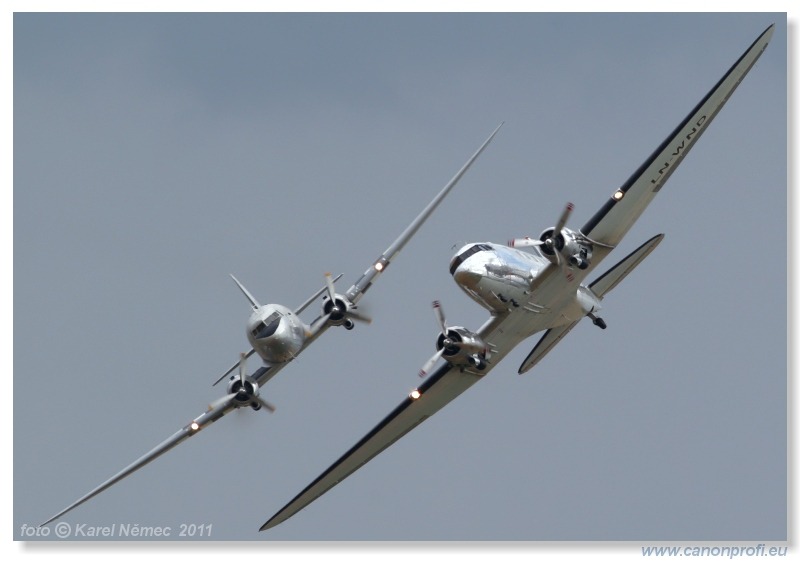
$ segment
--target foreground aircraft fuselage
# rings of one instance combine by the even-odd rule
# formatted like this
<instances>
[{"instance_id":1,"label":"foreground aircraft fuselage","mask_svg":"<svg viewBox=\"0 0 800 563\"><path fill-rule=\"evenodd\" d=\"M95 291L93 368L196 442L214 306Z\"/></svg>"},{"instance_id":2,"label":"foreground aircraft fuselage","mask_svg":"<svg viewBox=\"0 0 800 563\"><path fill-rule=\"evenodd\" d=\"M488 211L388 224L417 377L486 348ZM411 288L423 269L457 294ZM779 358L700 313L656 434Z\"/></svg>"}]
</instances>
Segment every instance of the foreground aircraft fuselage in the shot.
<instances>
[{"instance_id":1,"label":"foreground aircraft fuselage","mask_svg":"<svg viewBox=\"0 0 800 563\"><path fill-rule=\"evenodd\" d=\"M570 323L600 309L600 301L592 296L591 292L576 283L581 276L579 271L548 268L552 264L547 255L537 249L527 252L506 246L487 243L466 245L451 261L451 274L458 285L465 293L483 307L496 314L517 309L535 314L536 322L528 323L525 337L545 329ZM542 290L535 292L531 289L540 285L545 274L563 278L549 289L549 293L545 295Z\"/></svg>"},{"instance_id":2,"label":"foreground aircraft fuselage","mask_svg":"<svg viewBox=\"0 0 800 563\"><path fill-rule=\"evenodd\" d=\"M530 370L584 317L589 317L601 329L607 328L605 322L597 316L603 297L614 288L663 241L663 235L655 235L590 283L584 283L589 274L619 243L703 133L766 48L775 27L771 26L761 34L699 103L621 187L612 192L604 205L577 231L566 226L574 206L568 204L554 227L544 231L538 239L524 238L512 240L508 245L477 243L463 246L450 261L450 272L458 286L492 315L476 332L460 326L448 326L438 300L433 303L441 331L436 340L437 351L423 366L419 374L427 378L383 420L293 499L261 526L261 530L274 527L300 511L438 411L486 375L513 349L528 337L538 332L545 331L519 368L520 374Z\"/></svg>"}]
</instances>

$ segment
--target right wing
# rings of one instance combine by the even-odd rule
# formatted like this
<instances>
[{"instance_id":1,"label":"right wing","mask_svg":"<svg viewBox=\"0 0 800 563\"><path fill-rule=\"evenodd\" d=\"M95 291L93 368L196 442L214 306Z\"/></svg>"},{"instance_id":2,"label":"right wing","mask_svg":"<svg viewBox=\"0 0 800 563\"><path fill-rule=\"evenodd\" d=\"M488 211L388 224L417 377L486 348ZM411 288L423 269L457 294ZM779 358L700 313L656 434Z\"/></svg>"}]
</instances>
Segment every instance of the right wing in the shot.
<instances>
[{"instance_id":1,"label":"right wing","mask_svg":"<svg viewBox=\"0 0 800 563\"><path fill-rule=\"evenodd\" d=\"M468 371L462 372L460 368L446 363L436 371L417 389L419 396L416 400L409 396L371 431L261 527L260 532L273 527L294 515L358 469L439 410L483 377Z\"/></svg>"},{"instance_id":2,"label":"right wing","mask_svg":"<svg viewBox=\"0 0 800 563\"><path fill-rule=\"evenodd\" d=\"M774 32L774 23L764 31L678 126L590 220L582 227L581 232L592 241L598 243L602 248L596 249L596 253L607 254L620 240L636 221L705 130L764 51Z\"/></svg>"},{"instance_id":3,"label":"right wing","mask_svg":"<svg viewBox=\"0 0 800 563\"><path fill-rule=\"evenodd\" d=\"M301 510L437 412L486 375L516 343L515 338L504 335L501 330L507 315L494 315L478 331L480 335L492 348L492 361L479 373L446 363L434 372L416 389L418 393L415 399L411 394L363 438L261 527L260 532L271 528L286 520Z\"/></svg>"}]
</instances>

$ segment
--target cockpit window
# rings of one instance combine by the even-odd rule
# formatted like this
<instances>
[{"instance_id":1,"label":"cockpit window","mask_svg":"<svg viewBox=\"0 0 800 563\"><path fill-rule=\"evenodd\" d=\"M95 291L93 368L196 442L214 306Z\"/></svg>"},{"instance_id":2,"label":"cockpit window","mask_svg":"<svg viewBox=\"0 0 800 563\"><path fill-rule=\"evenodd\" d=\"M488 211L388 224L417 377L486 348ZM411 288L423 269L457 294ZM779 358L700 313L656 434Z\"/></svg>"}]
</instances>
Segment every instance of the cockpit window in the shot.
<instances>
[{"instance_id":1,"label":"cockpit window","mask_svg":"<svg viewBox=\"0 0 800 563\"><path fill-rule=\"evenodd\" d=\"M257 339L267 338L268 337L275 333L280 323L282 317L280 313L276 311L271 314L268 318L263 321L258 323L251 332L253 336Z\"/></svg>"},{"instance_id":2,"label":"cockpit window","mask_svg":"<svg viewBox=\"0 0 800 563\"><path fill-rule=\"evenodd\" d=\"M450 274L453 275L458 266L462 263L468 258L477 253L481 251L490 250L494 250L489 244L480 244L476 244L472 246L457 256L451 261L450 268Z\"/></svg>"}]
</instances>

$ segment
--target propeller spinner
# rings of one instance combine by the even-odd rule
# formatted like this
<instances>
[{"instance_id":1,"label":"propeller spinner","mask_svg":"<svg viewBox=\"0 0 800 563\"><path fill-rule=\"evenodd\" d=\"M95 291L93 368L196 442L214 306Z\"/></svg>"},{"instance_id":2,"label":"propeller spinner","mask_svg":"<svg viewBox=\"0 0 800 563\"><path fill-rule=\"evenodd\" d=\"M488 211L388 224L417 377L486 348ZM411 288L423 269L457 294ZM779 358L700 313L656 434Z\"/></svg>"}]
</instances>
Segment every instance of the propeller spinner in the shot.
<instances>
[{"instance_id":1,"label":"propeller spinner","mask_svg":"<svg viewBox=\"0 0 800 563\"><path fill-rule=\"evenodd\" d=\"M544 251L548 254L555 254L558 261L558 254L556 251L560 249L559 246L563 245L563 237L562 232L574 208L573 203L568 202L556 225L552 230L545 231L540 239L532 239L528 237L509 240L508 246L519 248L542 246ZM559 244L559 237L561 244Z\"/></svg>"},{"instance_id":2,"label":"propeller spinner","mask_svg":"<svg viewBox=\"0 0 800 563\"><path fill-rule=\"evenodd\" d=\"M569 264L563 258L562 253L567 245L566 236L572 236L571 231L567 230L569 234L565 234L565 227L574 207L573 203L568 201L554 228L546 230L538 240L532 239L529 237L509 240L508 245L515 248L540 247L543 253L551 258L561 269L568 281L573 281L574 276L568 265L570 264L575 265L581 268L585 268L588 264L583 258L574 257L570 257Z\"/></svg>"},{"instance_id":3,"label":"propeller spinner","mask_svg":"<svg viewBox=\"0 0 800 563\"><path fill-rule=\"evenodd\" d=\"M438 360L444 356L452 363L469 365L479 370L485 368L485 362L487 346L479 336L461 327L448 327L444 313L439 301L433 301L432 306L441 331L437 341L437 351L420 369L419 376L424 377L431 371Z\"/></svg>"},{"instance_id":4,"label":"propeller spinner","mask_svg":"<svg viewBox=\"0 0 800 563\"><path fill-rule=\"evenodd\" d=\"M353 327L353 320L369 324L373 321L370 317L358 311L356 306L351 303L344 297L336 293L333 280L330 273L326 273L325 276L326 281L327 297L323 305L323 313L327 321L336 326L343 325L350 331Z\"/></svg>"},{"instance_id":5,"label":"propeller spinner","mask_svg":"<svg viewBox=\"0 0 800 563\"><path fill-rule=\"evenodd\" d=\"M222 399L225 401L233 399L242 404L252 403L254 402L272 412L276 410L275 406L260 397L256 383L248 378L246 372L246 364L247 354L243 353L240 355L239 372L239 378L232 381L228 388L231 394Z\"/></svg>"}]
</instances>

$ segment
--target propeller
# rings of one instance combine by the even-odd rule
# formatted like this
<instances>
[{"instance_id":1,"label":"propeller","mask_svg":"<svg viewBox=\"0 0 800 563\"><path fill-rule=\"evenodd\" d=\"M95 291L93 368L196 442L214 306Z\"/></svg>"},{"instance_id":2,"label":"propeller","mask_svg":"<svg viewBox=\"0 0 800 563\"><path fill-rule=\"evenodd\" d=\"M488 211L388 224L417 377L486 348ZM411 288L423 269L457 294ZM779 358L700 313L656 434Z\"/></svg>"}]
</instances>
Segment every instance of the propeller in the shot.
<instances>
[{"instance_id":1,"label":"propeller","mask_svg":"<svg viewBox=\"0 0 800 563\"><path fill-rule=\"evenodd\" d=\"M423 366L419 372L419 377L425 377L433 368L436 363L443 355L447 347L452 345L452 341L447 337L447 327L444 312L439 301L435 300L432 304L433 310L441 331L441 334L445 336L441 347Z\"/></svg>"},{"instance_id":2,"label":"propeller","mask_svg":"<svg viewBox=\"0 0 800 563\"><path fill-rule=\"evenodd\" d=\"M334 281L330 273L325 273L327 293L329 300L325 306L326 321L332 318L335 320L350 319L368 324L373 321L370 317L356 310L354 306L349 309L341 297L337 297L334 285Z\"/></svg>"},{"instance_id":3,"label":"propeller","mask_svg":"<svg viewBox=\"0 0 800 563\"><path fill-rule=\"evenodd\" d=\"M566 224L568 219L574 208L574 203L568 202L554 230L554 236L560 234Z\"/></svg>"},{"instance_id":4,"label":"propeller","mask_svg":"<svg viewBox=\"0 0 800 563\"><path fill-rule=\"evenodd\" d=\"M442 347L423 365L419 372L419 377L424 377L431 371L438 360L447 352L453 353L458 351L479 352L483 350L483 346L477 343L466 341L450 339L450 331L447 326L446 317L439 301L437 300L432 303L433 310L441 331L442 338L440 342Z\"/></svg>"},{"instance_id":5,"label":"propeller","mask_svg":"<svg viewBox=\"0 0 800 563\"><path fill-rule=\"evenodd\" d=\"M558 237L563 237L562 232L574 208L573 203L568 202L565 207L550 235L542 240L531 239L530 237L509 240L508 246L519 248L543 246L545 253L554 257L555 262L561 269L568 281L573 281L574 277L564 260L558 247Z\"/></svg>"},{"instance_id":6,"label":"propeller","mask_svg":"<svg viewBox=\"0 0 800 563\"><path fill-rule=\"evenodd\" d=\"M444 346L434 354L423 366L420 370L418 375L421 378L425 377L433 368L436 363L442 356L445 350Z\"/></svg>"},{"instance_id":7,"label":"propeller","mask_svg":"<svg viewBox=\"0 0 800 563\"><path fill-rule=\"evenodd\" d=\"M247 353L241 353L239 367L239 378L240 386L237 392L232 394L233 397L237 396L240 392L246 394L248 399L253 400L271 412L275 412L276 407L259 396L256 389L252 386L254 385L247 380L246 369L246 365ZM251 389L249 392L246 384L249 384ZM230 395L224 399L229 400Z\"/></svg>"},{"instance_id":8,"label":"propeller","mask_svg":"<svg viewBox=\"0 0 800 563\"><path fill-rule=\"evenodd\" d=\"M543 240L527 237L509 240L508 246L519 248L541 246L545 246L548 252L552 252L557 256L556 260L558 261L557 242L558 237L564 228L575 206L570 202L568 202L550 236Z\"/></svg>"}]
</instances>

